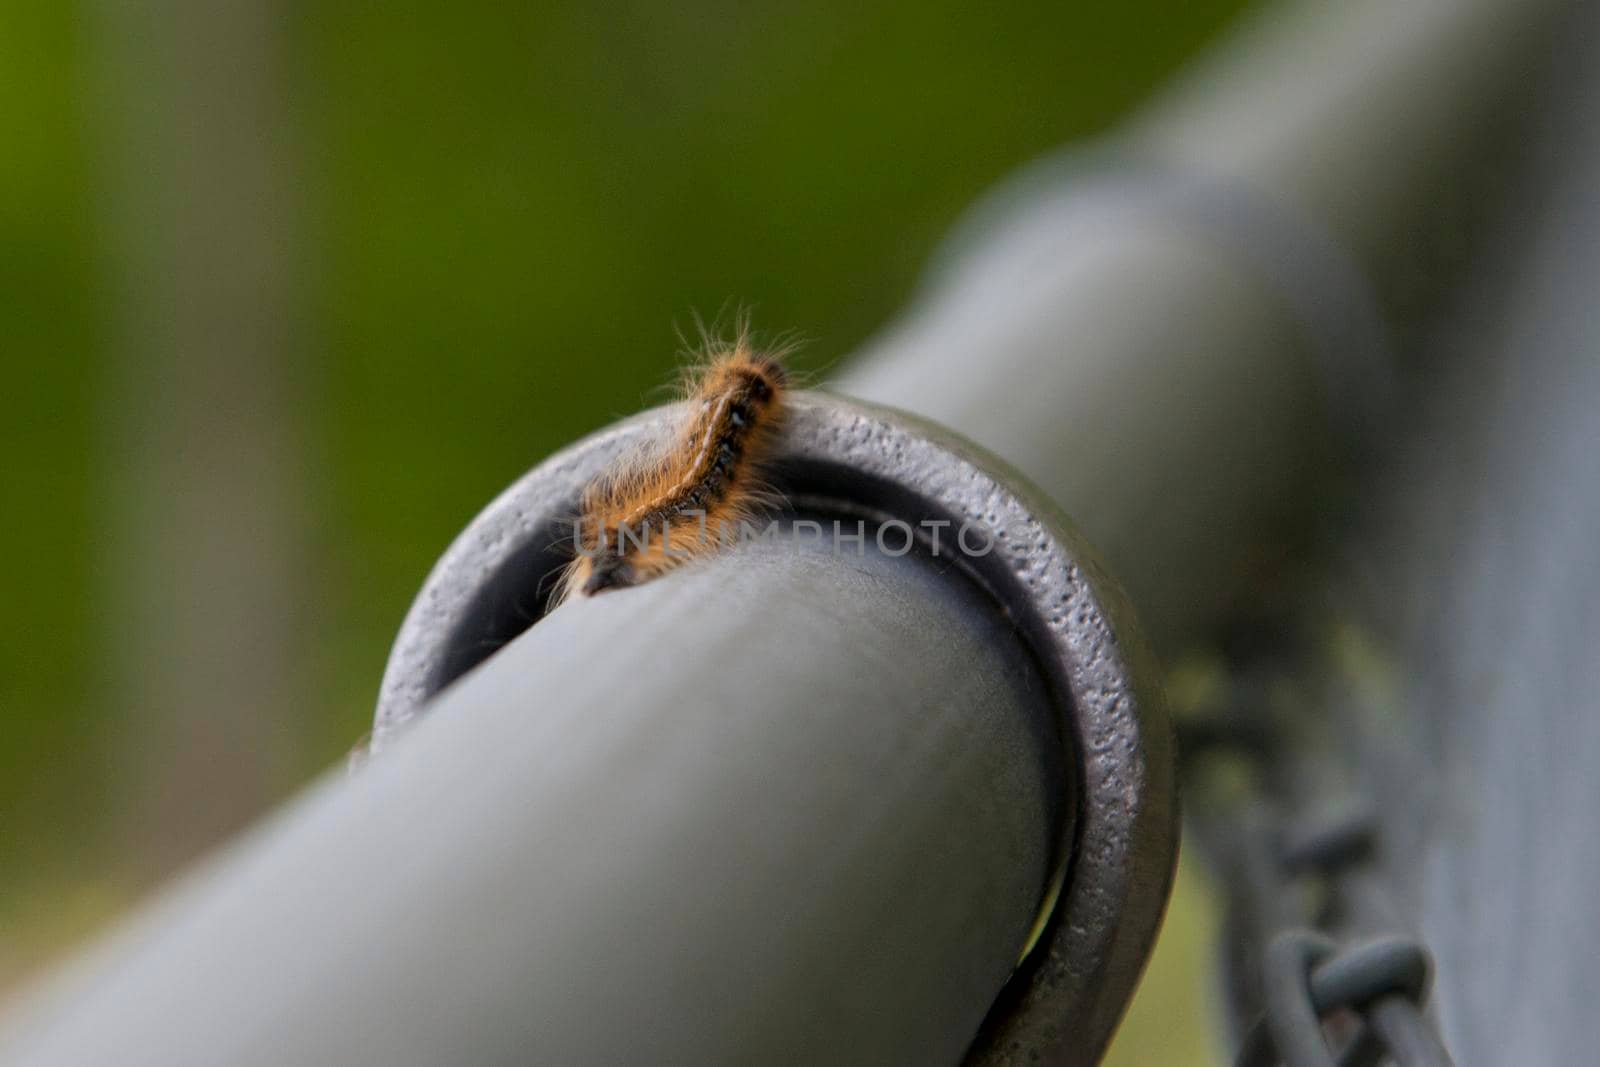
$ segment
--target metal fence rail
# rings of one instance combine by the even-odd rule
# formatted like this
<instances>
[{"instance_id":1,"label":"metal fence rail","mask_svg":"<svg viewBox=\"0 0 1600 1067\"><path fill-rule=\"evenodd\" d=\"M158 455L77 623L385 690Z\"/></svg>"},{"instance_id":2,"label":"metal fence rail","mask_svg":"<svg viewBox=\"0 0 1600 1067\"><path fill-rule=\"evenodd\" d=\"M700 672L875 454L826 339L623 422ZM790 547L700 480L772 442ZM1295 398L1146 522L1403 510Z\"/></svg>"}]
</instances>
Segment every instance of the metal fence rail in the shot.
<instances>
[{"instance_id":1,"label":"metal fence rail","mask_svg":"<svg viewBox=\"0 0 1600 1067\"><path fill-rule=\"evenodd\" d=\"M1377 844L1369 869L1387 882L1396 921L1424 938L1436 962L1431 1002L1440 1031L1460 1064L1566 1064L1594 1060L1592 1010L1579 991L1593 988L1600 936L1592 889L1600 877L1600 841L1592 827L1600 736L1595 694L1600 690L1600 485L1595 476L1600 442L1600 308L1593 297L1600 266L1600 9L1590 6L1557 51L1554 88L1509 207L1424 354L1442 365L1428 414L1407 436L1331 576L1324 614L1339 627L1299 669L1302 690L1324 711L1323 731L1285 730L1288 765L1318 761L1350 791L1368 798ZM1279 774L1274 793L1297 803L1311 776ZM1365 933L1345 919L1340 936Z\"/></svg>"},{"instance_id":2,"label":"metal fence rail","mask_svg":"<svg viewBox=\"0 0 1600 1067\"><path fill-rule=\"evenodd\" d=\"M613 1062L646 1054L654 1062L938 1062L958 1059L1009 974L1035 916L1068 767L1057 767L1039 716L1044 694L1008 626L949 575L897 558L747 552L647 587L574 605L519 636L495 635L493 654L399 737L399 722L380 722L381 756L356 777L328 780L209 863L34 994L6 1020L0 1062L38 1064ZM1310 3L1283 14L1107 146L1117 170L1035 177L979 218L912 312L840 379L844 390L936 418L1016 464L1073 514L1106 553L1163 649L1202 634L1262 572L1260 552L1320 505L1317 473L1357 411L1371 410L1370 367L1343 377L1350 358L1375 359L1406 233L1485 145L1561 3ZM983 1051L999 1062L1016 1050L1002 1042ZM1069 1060L1098 1049L1056 1047Z\"/></svg>"}]
</instances>

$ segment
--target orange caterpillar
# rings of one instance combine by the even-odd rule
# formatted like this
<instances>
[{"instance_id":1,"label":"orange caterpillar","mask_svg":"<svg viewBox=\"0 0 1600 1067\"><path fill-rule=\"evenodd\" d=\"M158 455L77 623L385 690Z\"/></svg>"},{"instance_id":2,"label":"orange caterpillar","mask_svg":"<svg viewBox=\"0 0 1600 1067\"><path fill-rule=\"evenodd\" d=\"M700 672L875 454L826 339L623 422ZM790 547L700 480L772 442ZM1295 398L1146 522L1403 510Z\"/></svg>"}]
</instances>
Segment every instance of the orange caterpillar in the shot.
<instances>
[{"instance_id":1,"label":"orange caterpillar","mask_svg":"<svg viewBox=\"0 0 1600 1067\"><path fill-rule=\"evenodd\" d=\"M574 540L577 555L568 566L556 600L641 584L688 561L718 550L726 536L773 501L760 478L776 427L782 419L788 376L777 355L754 352L743 332L732 348L718 355L690 381L690 419L662 455L628 460L592 484L582 497Z\"/></svg>"}]
</instances>

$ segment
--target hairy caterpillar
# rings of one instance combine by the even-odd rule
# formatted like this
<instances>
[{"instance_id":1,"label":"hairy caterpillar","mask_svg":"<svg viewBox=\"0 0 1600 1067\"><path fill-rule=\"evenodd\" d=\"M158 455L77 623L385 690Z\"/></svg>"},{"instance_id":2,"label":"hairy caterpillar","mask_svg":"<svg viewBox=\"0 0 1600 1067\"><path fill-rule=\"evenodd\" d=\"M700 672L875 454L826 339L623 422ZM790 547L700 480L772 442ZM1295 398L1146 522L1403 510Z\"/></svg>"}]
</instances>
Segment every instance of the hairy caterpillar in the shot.
<instances>
[{"instance_id":1,"label":"hairy caterpillar","mask_svg":"<svg viewBox=\"0 0 1600 1067\"><path fill-rule=\"evenodd\" d=\"M756 352L742 329L739 338L696 373L689 382L689 420L660 455L630 458L596 480L584 493L575 522L575 556L567 568L555 601L641 584L686 562L718 550L726 532L753 518L774 499L760 478L775 430L783 416L788 377L777 354Z\"/></svg>"}]
</instances>

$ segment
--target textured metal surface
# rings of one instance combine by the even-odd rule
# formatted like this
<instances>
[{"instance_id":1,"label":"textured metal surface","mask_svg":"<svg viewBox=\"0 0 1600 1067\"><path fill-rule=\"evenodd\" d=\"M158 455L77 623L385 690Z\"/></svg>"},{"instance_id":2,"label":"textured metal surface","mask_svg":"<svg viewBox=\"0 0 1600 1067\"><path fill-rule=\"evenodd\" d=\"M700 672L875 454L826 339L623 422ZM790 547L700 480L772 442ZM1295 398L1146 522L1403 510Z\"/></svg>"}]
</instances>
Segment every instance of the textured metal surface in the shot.
<instances>
[{"instance_id":1,"label":"textured metal surface","mask_svg":"<svg viewBox=\"0 0 1600 1067\"><path fill-rule=\"evenodd\" d=\"M959 558L997 598L1039 658L1079 782L1074 824L1065 822L1056 862L1073 861L1043 948L1010 994L1014 1010L997 1019L974 1053L980 1062L1003 1062L1023 1051L1086 1060L1103 1047L1125 1006L1157 927L1170 881L1177 843L1171 741L1152 667L1140 649L1120 594L1057 507L995 459L938 427L899 413L819 394L800 394L780 436L774 482L822 513L975 524L995 535L993 552ZM373 750L381 751L434 694L539 613L539 580L554 564L559 521L571 514L580 488L611 459L672 425L673 408L631 420L555 456L507 491L467 528L429 578L399 636L378 712Z\"/></svg>"}]
</instances>

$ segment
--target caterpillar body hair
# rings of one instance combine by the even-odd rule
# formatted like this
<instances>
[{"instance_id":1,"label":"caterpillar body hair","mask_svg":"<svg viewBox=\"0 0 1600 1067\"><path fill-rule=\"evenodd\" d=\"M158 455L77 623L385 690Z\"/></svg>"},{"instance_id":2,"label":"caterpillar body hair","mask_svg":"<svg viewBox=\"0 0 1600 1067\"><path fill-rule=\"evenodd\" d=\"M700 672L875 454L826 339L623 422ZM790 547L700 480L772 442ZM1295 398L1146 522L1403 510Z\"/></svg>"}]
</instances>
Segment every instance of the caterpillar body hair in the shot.
<instances>
[{"instance_id":1,"label":"caterpillar body hair","mask_svg":"<svg viewBox=\"0 0 1600 1067\"><path fill-rule=\"evenodd\" d=\"M688 384L688 421L659 453L629 457L591 484L583 495L575 521L573 560L569 563L555 601L642 584L690 560L716 552L725 542L726 533L755 518L776 499L762 480L776 430L784 415L789 378L778 354L754 351L743 329L736 341L694 372Z\"/></svg>"}]
</instances>

